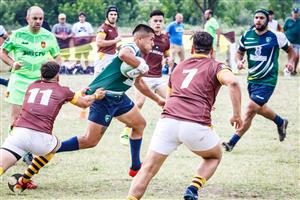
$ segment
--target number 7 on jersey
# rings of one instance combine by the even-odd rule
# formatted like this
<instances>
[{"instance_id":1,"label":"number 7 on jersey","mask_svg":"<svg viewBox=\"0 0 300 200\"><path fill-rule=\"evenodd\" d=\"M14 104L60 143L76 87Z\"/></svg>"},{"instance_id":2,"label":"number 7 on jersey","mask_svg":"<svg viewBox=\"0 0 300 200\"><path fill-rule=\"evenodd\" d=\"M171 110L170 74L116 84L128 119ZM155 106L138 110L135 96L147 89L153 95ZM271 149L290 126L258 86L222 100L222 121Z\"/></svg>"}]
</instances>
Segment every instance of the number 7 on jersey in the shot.
<instances>
[{"instance_id":1,"label":"number 7 on jersey","mask_svg":"<svg viewBox=\"0 0 300 200\"><path fill-rule=\"evenodd\" d=\"M188 87L193 78L196 74L198 70L196 69L191 69L187 70L183 70L184 75L186 72L187 74L187 75L183 81L180 88L183 89Z\"/></svg>"}]
</instances>

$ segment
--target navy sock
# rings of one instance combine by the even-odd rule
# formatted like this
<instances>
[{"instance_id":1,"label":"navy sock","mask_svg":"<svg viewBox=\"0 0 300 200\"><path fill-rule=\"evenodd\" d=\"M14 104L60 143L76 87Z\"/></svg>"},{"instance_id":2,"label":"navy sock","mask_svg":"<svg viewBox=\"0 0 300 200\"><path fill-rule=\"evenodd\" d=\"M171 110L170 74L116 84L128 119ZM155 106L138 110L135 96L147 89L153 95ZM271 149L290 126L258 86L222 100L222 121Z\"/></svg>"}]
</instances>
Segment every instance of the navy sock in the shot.
<instances>
[{"instance_id":1,"label":"navy sock","mask_svg":"<svg viewBox=\"0 0 300 200\"><path fill-rule=\"evenodd\" d=\"M57 153L62 152L71 151L75 151L79 149L79 145L78 140L76 135L75 137L73 137L69 139L62 142L61 146L58 150Z\"/></svg>"},{"instance_id":2,"label":"navy sock","mask_svg":"<svg viewBox=\"0 0 300 200\"><path fill-rule=\"evenodd\" d=\"M274 121L277 126L281 127L283 124L283 120L280 116L276 114L276 115L273 121Z\"/></svg>"},{"instance_id":3,"label":"navy sock","mask_svg":"<svg viewBox=\"0 0 300 200\"><path fill-rule=\"evenodd\" d=\"M237 142L238 142L241 137L239 135L235 134L231 137L231 138L229 142L230 145L235 146Z\"/></svg>"},{"instance_id":4,"label":"navy sock","mask_svg":"<svg viewBox=\"0 0 300 200\"><path fill-rule=\"evenodd\" d=\"M140 150L142 141L142 137L141 139L132 139L130 138L129 140L130 144L131 154L131 158L132 162L131 169L136 170L140 169L141 165L140 158Z\"/></svg>"},{"instance_id":5,"label":"navy sock","mask_svg":"<svg viewBox=\"0 0 300 200\"><path fill-rule=\"evenodd\" d=\"M195 186L191 185L189 186L188 187L188 188L194 195L198 195L198 190Z\"/></svg>"},{"instance_id":6,"label":"navy sock","mask_svg":"<svg viewBox=\"0 0 300 200\"><path fill-rule=\"evenodd\" d=\"M6 86L8 85L8 80L1 78L0 79L0 84Z\"/></svg>"}]
</instances>

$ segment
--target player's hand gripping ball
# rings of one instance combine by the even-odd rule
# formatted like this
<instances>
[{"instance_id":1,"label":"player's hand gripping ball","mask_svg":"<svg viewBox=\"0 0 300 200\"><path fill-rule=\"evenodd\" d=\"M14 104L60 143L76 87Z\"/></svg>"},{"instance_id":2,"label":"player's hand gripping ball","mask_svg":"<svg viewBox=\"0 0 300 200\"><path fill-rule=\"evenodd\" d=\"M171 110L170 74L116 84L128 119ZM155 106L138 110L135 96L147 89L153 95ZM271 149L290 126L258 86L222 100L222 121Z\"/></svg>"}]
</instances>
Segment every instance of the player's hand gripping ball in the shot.
<instances>
[{"instance_id":1,"label":"player's hand gripping ball","mask_svg":"<svg viewBox=\"0 0 300 200\"><path fill-rule=\"evenodd\" d=\"M139 66L135 68L129 65L125 62L122 63L120 69L121 72L125 77L130 78L135 78L139 76L148 72L149 68L149 67L146 63L144 59L139 57L136 57L140 62Z\"/></svg>"}]
</instances>

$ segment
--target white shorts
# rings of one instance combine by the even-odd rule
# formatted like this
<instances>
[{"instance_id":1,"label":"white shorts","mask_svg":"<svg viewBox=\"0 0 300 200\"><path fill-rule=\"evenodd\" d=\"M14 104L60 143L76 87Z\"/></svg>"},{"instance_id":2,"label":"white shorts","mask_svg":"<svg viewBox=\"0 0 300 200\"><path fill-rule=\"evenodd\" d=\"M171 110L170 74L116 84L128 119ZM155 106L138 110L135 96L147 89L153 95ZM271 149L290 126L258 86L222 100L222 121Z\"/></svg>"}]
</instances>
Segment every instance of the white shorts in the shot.
<instances>
[{"instance_id":1,"label":"white shorts","mask_svg":"<svg viewBox=\"0 0 300 200\"><path fill-rule=\"evenodd\" d=\"M108 64L110 64L112 60L115 56L114 54L101 54L101 55L96 58L98 59L96 59L94 64L95 68L94 67L95 72L95 76L96 76L104 70Z\"/></svg>"},{"instance_id":2,"label":"white shorts","mask_svg":"<svg viewBox=\"0 0 300 200\"><path fill-rule=\"evenodd\" d=\"M165 90L167 85L166 82L163 78L164 77L142 77L142 78L150 89L155 90L163 88L165 88Z\"/></svg>"},{"instance_id":3,"label":"white shorts","mask_svg":"<svg viewBox=\"0 0 300 200\"><path fill-rule=\"evenodd\" d=\"M55 136L42 132L26 128L19 127L15 127L12 132L7 138L1 148L4 148L9 150L17 154L22 157L28 152L30 152L35 155L42 156L43 156L53 151L58 144L58 140Z\"/></svg>"},{"instance_id":4,"label":"white shorts","mask_svg":"<svg viewBox=\"0 0 300 200\"><path fill-rule=\"evenodd\" d=\"M210 149L214 147L220 143L220 139L216 133L210 127L202 125L198 123L191 122L179 120L168 118L163 118L158 121L151 142L149 149L156 152L164 155L168 155L177 149L177 147L183 143L186 146L192 151L205 151Z\"/></svg>"}]
</instances>

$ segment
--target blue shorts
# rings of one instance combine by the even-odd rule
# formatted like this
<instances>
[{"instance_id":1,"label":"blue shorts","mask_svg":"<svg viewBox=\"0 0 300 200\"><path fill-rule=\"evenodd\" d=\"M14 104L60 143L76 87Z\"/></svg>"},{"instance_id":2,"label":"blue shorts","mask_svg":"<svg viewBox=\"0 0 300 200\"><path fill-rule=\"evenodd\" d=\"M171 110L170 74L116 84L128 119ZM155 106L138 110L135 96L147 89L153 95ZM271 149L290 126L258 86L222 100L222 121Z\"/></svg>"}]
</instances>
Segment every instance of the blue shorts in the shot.
<instances>
[{"instance_id":1,"label":"blue shorts","mask_svg":"<svg viewBox=\"0 0 300 200\"><path fill-rule=\"evenodd\" d=\"M113 117L116 117L126 113L131 110L134 106L134 104L125 93L124 95L116 96L107 96L100 100L95 101L90 107L89 112L88 120L104 126L107 127L109 126L111 121Z\"/></svg>"},{"instance_id":2,"label":"blue shorts","mask_svg":"<svg viewBox=\"0 0 300 200\"><path fill-rule=\"evenodd\" d=\"M265 85L261 84L249 83L248 86L248 91L250 99L254 101L257 104L261 106L262 106L267 103L271 96L275 88L275 86Z\"/></svg>"}]
</instances>

